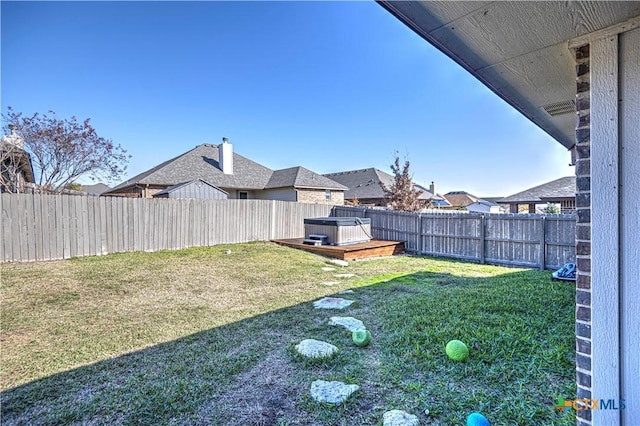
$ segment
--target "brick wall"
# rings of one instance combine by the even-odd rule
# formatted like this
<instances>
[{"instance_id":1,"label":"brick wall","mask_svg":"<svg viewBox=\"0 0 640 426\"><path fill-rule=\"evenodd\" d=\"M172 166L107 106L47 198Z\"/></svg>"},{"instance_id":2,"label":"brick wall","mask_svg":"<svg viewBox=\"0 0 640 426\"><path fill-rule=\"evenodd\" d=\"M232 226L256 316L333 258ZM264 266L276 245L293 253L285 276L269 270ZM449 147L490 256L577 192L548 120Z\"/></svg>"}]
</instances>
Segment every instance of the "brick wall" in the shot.
<instances>
[{"instance_id":1,"label":"brick wall","mask_svg":"<svg viewBox=\"0 0 640 426\"><path fill-rule=\"evenodd\" d=\"M340 205L344 204L344 191L336 191L332 190L330 200L326 200L326 193L324 189L321 190L306 189L302 190L298 190L298 202L304 203L321 204Z\"/></svg>"},{"instance_id":2,"label":"brick wall","mask_svg":"<svg viewBox=\"0 0 640 426\"><path fill-rule=\"evenodd\" d=\"M575 49L576 71L576 104L577 114L576 137L576 175L577 179L576 208L577 217L576 238L577 278L576 287L576 358L577 380L577 398L592 398L591 385L591 239L590 144L590 78L589 45L585 45ZM591 410L578 410L577 415L577 426L591 425Z\"/></svg>"}]
</instances>

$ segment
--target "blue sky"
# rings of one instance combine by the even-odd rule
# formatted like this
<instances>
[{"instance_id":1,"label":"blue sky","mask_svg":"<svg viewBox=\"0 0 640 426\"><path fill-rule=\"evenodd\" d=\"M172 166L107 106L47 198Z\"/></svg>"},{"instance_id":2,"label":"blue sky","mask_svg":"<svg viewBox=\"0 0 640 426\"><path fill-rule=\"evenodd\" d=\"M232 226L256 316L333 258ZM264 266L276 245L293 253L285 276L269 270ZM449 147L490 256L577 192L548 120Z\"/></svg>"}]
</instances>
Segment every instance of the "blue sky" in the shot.
<instances>
[{"instance_id":1,"label":"blue sky","mask_svg":"<svg viewBox=\"0 0 640 426\"><path fill-rule=\"evenodd\" d=\"M128 178L202 143L219 143L224 135L230 139L236 152L275 170L300 165L320 173L376 167L389 173L395 150L410 160L414 181L427 185L434 180L439 193L462 189L479 196L505 196L553 179L573 174L568 151L476 80L374 2L1 2L1 92L3 113L9 106L26 114L53 110L60 117L90 118L98 133L122 145L132 155L127 174Z\"/></svg>"}]
</instances>

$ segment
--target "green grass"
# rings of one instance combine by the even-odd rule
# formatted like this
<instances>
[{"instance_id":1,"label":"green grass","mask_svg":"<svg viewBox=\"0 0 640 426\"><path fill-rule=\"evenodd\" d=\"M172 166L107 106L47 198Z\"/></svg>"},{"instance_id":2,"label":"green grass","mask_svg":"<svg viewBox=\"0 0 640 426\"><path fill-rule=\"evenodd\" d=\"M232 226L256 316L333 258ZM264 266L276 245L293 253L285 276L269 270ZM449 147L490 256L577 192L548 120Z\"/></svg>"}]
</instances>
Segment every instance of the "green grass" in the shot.
<instances>
[{"instance_id":1,"label":"green grass","mask_svg":"<svg viewBox=\"0 0 640 426\"><path fill-rule=\"evenodd\" d=\"M357 277L339 280L319 268L329 265L326 258L266 243L251 243L167 252L119 254L38 264L3 264L0 269L2 305L2 424L87 424L378 425L387 409L403 409L419 416L422 425L462 425L470 411L481 411L496 425L574 425L575 415L553 410L558 397L572 398L575 393L574 336L574 287L567 283L551 283L549 272L497 267L424 257L404 256L356 262L345 268ZM362 387L345 404L336 407L314 402L309 395L310 383L316 379L345 381ZM364 321L374 338L367 348L356 348L348 331L326 324L332 315L353 316ZM341 348L332 359L310 361L299 356L293 346L306 337L324 340ZM313 310L312 300L350 288L356 293L344 296L357 302L343 311ZM471 348L469 360L457 364L447 359L443 348L450 339L462 340ZM340 281L334 287L322 284L327 281Z\"/></svg>"}]
</instances>

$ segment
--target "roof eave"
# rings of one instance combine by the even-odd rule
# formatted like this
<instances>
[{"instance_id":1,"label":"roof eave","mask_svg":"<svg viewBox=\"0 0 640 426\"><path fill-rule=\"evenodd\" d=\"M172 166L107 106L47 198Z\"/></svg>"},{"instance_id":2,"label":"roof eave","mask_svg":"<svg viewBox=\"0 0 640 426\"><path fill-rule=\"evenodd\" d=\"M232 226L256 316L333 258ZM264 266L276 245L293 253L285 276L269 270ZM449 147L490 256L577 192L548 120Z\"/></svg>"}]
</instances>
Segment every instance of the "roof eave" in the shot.
<instances>
[{"instance_id":1,"label":"roof eave","mask_svg":"<svg viewBox=\"0 0 640 426\"><path fill-rule=\"evenodd\" d=\"M575 146L574 138L568 137L555 127L552 122L547 122L535 117L513 99L518 91L509 86L505 86L501 92L493 83L478 73L462 58L457 55L446 46L430 35L417 25L408 17L403 14L393 5L394 1L384 0L376 0L376 2L413 31L455 62L471 74L498 96L543 130L557 141L570 150Z\"/></svg>"}]
</instances>

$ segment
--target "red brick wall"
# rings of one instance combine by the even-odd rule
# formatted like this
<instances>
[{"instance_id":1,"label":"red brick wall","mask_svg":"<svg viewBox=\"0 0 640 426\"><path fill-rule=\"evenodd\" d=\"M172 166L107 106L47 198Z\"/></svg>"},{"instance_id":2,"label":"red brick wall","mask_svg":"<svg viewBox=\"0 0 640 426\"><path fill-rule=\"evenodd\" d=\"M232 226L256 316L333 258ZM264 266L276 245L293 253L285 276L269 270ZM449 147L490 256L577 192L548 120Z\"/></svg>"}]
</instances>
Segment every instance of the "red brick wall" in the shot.
<instances>
[{"instance_id":1,"label":"red brick wall","mask_svg":"<svg viewBox=\"0 0 640 426\"><path fill-rule=\"evenodd\" d=\"M576 358L577 380L577 398L591 398L591 251L591 234L590 133L590 78L589 45L585 45L575 49L576 69L576 103L577 115L576 138L576 166L575 170L577 179L576 208L577 217L576 238L577 278L576 287ZM578 410L577 415L577 426L591 425L591 410Z\"/></svg>"}]
</instances>

